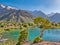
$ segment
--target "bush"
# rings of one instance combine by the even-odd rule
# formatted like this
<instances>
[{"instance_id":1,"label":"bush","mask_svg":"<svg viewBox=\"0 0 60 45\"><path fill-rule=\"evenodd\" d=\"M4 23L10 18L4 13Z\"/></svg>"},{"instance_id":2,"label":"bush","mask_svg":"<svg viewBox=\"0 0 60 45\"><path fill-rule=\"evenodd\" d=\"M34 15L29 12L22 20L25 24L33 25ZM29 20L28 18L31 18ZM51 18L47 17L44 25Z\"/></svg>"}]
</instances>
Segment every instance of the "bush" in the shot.
<instances>
[{"instance_id":1,"label":"bush","mask_svg":"<svg viewBox=\"0 0 60 45\"><path fill-rule=\"evenodd\" d=\"M33 26L35 24L31 23L28 23L29 26Z\"/></svg>"},{"instance_id":2,"label":"bush","mask_svg":"<svg viewBox=\"0 0 60 45\"><path fill-rule=\"evenodd\" d=\"M27 27L27 25L23 25L23 27Z\"/></svg>"},{"instance_id":3,"label":"bush","mask_svg":"<svg viewBox=\"0 0 60 45\"><path fill-rule=\"evenodd\" d=\"M43 28L43 25L40 25L39 28Z\"/></svg>"},{"instance_id":4,"label":"bush","mask_svg":"<svg viewBox=\"0 0 60 45\"><path fill-rule=\"evenodd\" d=\"M6 31L10 31L10 29L3 29Z\"/></svg>"},{"instance_id":5,"label":"bush","mask_svg":"<svg viewBox=\"0 0 60 45\"><path fill-rule=\"evenodd\" d=\"M4 27L4 25L0 25L0 27Z\"/></svg>"},{"instance_id":6,"label":"bush","mask_svg":"<svg viewBox=\"0 0 60 45\"><path fill-rule=\"evenodd\" d=\"M42 38L38 37L36 37L33 42L34 43L38 43L42 41Z\"/></svg>"}]
</instances>

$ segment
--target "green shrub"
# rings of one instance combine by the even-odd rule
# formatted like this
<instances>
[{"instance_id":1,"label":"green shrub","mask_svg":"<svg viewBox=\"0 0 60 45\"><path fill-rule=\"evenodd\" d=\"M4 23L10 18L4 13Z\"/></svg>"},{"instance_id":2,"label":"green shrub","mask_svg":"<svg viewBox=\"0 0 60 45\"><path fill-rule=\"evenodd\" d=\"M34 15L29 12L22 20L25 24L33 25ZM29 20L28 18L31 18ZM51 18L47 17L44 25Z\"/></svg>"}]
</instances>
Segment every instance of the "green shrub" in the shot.
<instances>
[{"instance_id":1,"label":"green shrub","mask_svg":"<svg viewBox=\"0 0 60 45\"><path fill-rule=\"evenodd\" d=\"M6 31L10 31L10 29L3 29Z\"/></svg>"},{"instance_id":2,"label":"green shrub","mask_svg":"<svg viewBox=\"0 0 60 45\"><path fill-rule=\"evenodd\" d=\"M27 27L26 23L24 26L23 24L23 27Z\"/></svg>"},{"instance_id":3,"label":"green shrub","mask_svg":"<svg viewBox=\"0 0 60 45\"><path fill-rule=\"evenodd\" d=\"M43 28L43 25L40 25L39 28Z\"/></svg>"},{"instance_id":4,"label":"green shrub","mask_svg":"<svg viewBox=\"0 0 60 45\"><path fill-rule=\"evenodd\" d=\"M38 43L42 41L42 38L38 37L36 37L33 42L34 43Z\"/></svg>"}]
</instances>

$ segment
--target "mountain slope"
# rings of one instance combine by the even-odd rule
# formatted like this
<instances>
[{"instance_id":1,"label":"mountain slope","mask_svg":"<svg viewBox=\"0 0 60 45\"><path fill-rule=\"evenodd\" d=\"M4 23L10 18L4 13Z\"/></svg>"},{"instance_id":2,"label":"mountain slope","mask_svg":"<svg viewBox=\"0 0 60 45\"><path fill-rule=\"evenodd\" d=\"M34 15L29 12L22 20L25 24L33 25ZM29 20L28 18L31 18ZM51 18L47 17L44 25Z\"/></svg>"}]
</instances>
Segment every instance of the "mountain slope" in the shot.
<instances>
[{"instance_id":1,"label":"mountain slope","mask_svg":"<svg viewBox=\"0 0 60 45\"><path fill-rule=\"evenodd\" d=\"M48 16L44 13L42 11L38 11L36 10L34 11L29 11L29 14L30 12L33 16L38 17L48 18Z\"/></svg>"},{"instance_id":2,"label":"mountain slope","mask_svg":"<svg viewBox=\"0 0 60 45\"><path fill-rule=\"evenodd\" d=\"M53 12L51 13L46 15L49 17L53 16L55 13Z\"/></svg>"},{"instance_id":3,"label":"mountain slope","mask_svg":"<svg viewBox=\"0 0 60 45\"><path fill-rule=\"evenodd\" d=\"M5 21L18 22L28 22L33 21L34 16L26 11L24 10L18 10L14 8L9 6L5 6L1 4L0 5L0 21Z\"/></svg>"},{"instance_id":4,"label":"mountain slope","mask_svg":"<svg viewBox=\"0 0 60 45\"><path fill-rule=\"evenodd\" d=\"M49 17L50 21L53 22L60 22L60 13L55 13L53 16Z\"/></svg>"}]
</instances>

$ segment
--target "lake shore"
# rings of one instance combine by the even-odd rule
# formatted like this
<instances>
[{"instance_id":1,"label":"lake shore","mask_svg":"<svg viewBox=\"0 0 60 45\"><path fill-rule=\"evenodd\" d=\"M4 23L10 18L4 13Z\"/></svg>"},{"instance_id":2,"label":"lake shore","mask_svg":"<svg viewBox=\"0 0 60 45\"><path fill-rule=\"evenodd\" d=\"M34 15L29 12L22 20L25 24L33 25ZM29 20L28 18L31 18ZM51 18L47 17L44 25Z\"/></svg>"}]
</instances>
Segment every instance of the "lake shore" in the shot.
<instances>
[{"instance_id":1,"label":"lake shore","mask_svg":"<svg viewBox=\"0 0 60 45\"><path fill-rule=\"evenodd\" d=\"M27 43L22 44L24 45L60 45L60 42L51 42L44 41L42 42L33 44Z\"/></svg>"}]
</instances>

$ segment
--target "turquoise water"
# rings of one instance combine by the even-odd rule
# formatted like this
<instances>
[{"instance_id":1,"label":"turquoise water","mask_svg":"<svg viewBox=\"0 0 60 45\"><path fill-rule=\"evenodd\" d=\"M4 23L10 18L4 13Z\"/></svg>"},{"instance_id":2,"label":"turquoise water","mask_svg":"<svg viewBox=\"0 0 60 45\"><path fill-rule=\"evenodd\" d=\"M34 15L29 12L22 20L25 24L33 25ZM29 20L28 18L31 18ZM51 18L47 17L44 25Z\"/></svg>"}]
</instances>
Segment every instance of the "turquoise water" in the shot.
<instances>
[{"instance_id":1,"label":"turquoise water","mask_svg":"<svg viewBox=\"0 0 60 45\"><path fill-rule=\"evenodd\" d=\"M46 30L44 33L43 40L47 41L56 42L60 42L60 29L49 29L51 30Z\"/></svg>"},{"instance_id":2,"label":"turquoise water","mask_svg":"<svg viewBox=\"0 0 60 45\"><path fill-rule=\"evenodd\" d=\"M46 30L44 33L43 40L45 41L58 42L60 41L60 29L49 29L51 30ZM29 32L28 40L31 41L32 41L37 37L39 37L42 29L38 28L33 28L35 29L30 29ZM18 31L6 32L3 34L3 38L12 39L16 41L17 41L20 34L20 31L16 30Z\"/></svg>"},{"instance_id":3,"label":"turquoise water","mask_svg":"<svg viewBox=\"0 0 60 45\"><path fill-rule=\"evenodd\" d=\"M18 38L20 34L20 31L18 30L16 31L7 32L3 33L3 34L2 38L9 39L13 40L18 41Z\"/></svg>"},{"instance_id":4,"label":"turquoise water","mask_svg":"<svg viewBox=\"0 0 60 45\"><path fill-rule=\"evenodd\" d=\"M30 29L29 32L29 36L28 37L29 41L33 41L35 38L40 36L41 29L40 28L36 28L34 29Z\"/></svg>"},{"instance_id":5,"label":"turquoise water","mask_svg":"<svg viewBox=\"0 0 60 45\"><path fill-rule=\"evenodd\" d=\"M45 41L58 42L60 42L60 29L51 29L47 30L44 32L43 39ZM29 41L33 41L36 37L39 37L42 29L38 28L34 29L30 29L29 32Z\"/></svg>"}]
</instances>

